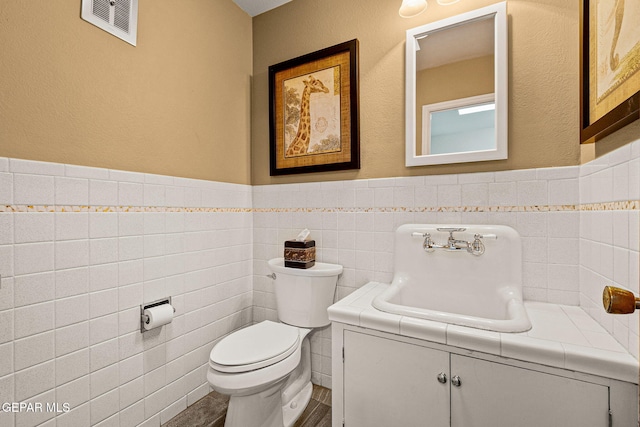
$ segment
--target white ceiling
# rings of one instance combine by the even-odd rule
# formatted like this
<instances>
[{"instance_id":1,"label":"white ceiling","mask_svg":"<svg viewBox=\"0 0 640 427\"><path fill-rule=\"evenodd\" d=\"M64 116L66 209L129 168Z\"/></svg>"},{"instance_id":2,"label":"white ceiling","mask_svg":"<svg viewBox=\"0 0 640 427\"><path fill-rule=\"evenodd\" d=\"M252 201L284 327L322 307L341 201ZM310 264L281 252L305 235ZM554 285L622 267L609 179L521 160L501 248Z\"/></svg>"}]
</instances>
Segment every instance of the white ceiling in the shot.
<instances>
[{"instance_id":1,"label":"white ceiling","mask_svg":"<svg viewBox=\"0 0 640 427\"><path fill-rule=\"evenodd\" d=\"M248 14L252 17L260 14L280 6L291 1L292 0L233 0L236 4Z\"/></svg>"}]
</instances>

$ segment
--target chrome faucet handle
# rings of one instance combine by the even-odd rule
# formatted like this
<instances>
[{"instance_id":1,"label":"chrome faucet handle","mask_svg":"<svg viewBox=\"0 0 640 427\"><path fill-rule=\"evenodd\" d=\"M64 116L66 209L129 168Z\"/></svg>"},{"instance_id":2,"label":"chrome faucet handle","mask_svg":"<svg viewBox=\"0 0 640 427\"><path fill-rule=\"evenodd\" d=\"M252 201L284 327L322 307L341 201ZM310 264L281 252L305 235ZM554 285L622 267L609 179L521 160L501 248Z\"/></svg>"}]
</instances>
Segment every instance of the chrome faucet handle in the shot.
<instances>
[{"instance_id":1,"label":"chrome faucet handle","mask_svg":"<svg viewBox=\"0 0 640 427\"><path fill-rule=\"evenodd\" d=\"M484 236L478 235L480 234L475 234L474 237L474 241L470 244L467 251L473 255L478 256L482 255L485 251L485 247L481 239Z\"/></svg>"},{"instance_id":2,"label":"chrome faucet handle","mask_svg":"<svg viewBox=\"0 0 640 427\"><path fill-rule=\"evenodd\" d=\"M428 232L424 235L425 239L423 243L423 248L425 251L430 253L435 251L433 239L432 241L431 236Z\"/></svg>"},{"instance_id":3,"label":"chrome faucet handle","mask_svg":"<svg viewBox=\"0 0 640 427\"><path fill-rule=\"evenodd\" d=\"M426 252L433 252L435 251L433 239L432 241L430 233L417 232L413 232L411 237L417 237L424 238L423 245L422 244L423 248Z\"/></svg>"}]
</instances>

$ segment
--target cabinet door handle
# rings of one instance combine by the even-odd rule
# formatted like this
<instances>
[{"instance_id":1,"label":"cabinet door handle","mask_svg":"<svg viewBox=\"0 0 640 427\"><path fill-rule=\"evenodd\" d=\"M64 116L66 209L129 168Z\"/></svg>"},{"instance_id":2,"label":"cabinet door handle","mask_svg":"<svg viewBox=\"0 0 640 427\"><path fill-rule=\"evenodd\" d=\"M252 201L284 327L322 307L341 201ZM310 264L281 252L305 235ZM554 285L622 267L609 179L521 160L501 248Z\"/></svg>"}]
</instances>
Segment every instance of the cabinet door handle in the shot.
<instances>
[{"instance_id":1,"label":"cabinet door handle","mask_svg":"<svg viewBox=\"0 0 640 427\"><path fill-rule=\"evenodd\" d=\"M437 379L441 384L445 384L447 381L447 377L445 373L440 373L437 375Z\"/></svg>"},{"instance_id":2,"label":"cabinet door handle","mask_svg":"<svg viewBox=\"0 0 640 427\"><path fill-rule=\"evenodd\" d=\"M457 386L455 387L460 387L461 385L461 380L459 376L456 375L452 377L451 380L452 385Z\"/></svg>"}]
</instances>

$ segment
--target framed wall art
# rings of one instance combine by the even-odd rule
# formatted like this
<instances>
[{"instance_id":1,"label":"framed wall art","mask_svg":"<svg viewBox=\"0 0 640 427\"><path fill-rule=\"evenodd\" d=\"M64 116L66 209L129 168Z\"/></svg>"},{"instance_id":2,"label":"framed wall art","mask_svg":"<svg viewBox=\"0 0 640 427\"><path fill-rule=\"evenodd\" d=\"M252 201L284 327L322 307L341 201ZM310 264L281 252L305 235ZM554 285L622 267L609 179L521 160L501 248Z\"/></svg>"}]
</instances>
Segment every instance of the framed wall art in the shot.
<instances>
[{"instance_id":1,"label":"framed wall art","mask_svg":"<svg viewBox=\"0 0 640 427\"><path fill-rule=\"evenodd\" d=\"M581 52L580 56L581 76L581 143L595 142L640 118L640 3L636 0L583 0L581 6Z\"/></svg>"},{"instance_id":2,"label":"framed wall art","mask_svg":"<svg viewBox=\"0 0 640 427\"><path fill-rule=\"evenodd\" d=\"M274 65L269 67L270 175L278 175L351 169L360 169L359 143L358 40L352 40L347 42Z\"/></svg>"}]
</instances>

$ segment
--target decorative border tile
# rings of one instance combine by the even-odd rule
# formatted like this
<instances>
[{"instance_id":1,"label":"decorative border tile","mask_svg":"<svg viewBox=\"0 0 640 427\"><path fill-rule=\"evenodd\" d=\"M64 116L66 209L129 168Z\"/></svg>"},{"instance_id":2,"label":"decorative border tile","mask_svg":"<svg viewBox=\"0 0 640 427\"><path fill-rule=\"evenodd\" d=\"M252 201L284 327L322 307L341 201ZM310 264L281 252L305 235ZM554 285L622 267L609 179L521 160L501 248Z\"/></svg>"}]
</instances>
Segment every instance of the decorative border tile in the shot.
<instances>
[{"instance_id":1,"label":"decorative border tile","mask_svg":"<svg viewBox=\"0 0 640 427\"><path fill-rule=\"evenodd\" d=\"M596 203L580 205L580 211L602 211L625 210L640 210L640 203L639 199L634 201L623 201L603 203Z\"/></svg>"},{"instance_id":2,"label":"decorative border tile","mask_svg":"<svg viewBox=\"0 0 640 427\"><path fill-rule=\"evenodd\" d=\"M39 212L37 213L47 212L51 213L58 212L94 212L105 213L112 212L116 213L123 212L165 212L169 213L180 212L227 212L248 213L254 211L250 208L207 208L185 207L155 207L133 206L89 206L79 205L75 206L51 205L0 205L0 213L6 213L17 212L21 213L32 212Z\"/></svg>"},{"instance_id":3,"label":"decorative border tile","mask_svg":"<svg viewBox=\"0 0 640 427\"><path fill-rule=\"evenodd\" d=\"M225 212L248 213L254 212L265 213L297 213L301 212L310 213L317 212L326 213L339 212L356 213L377 212L384 213L405 212L464 213L475 212L479 213L490 212L553 212L576 211L628 211L640 210L640 200L600 203L595 203L576 205L543 205L521 206L458 206L418 207L344 208L237 208L230 207L222 208L173 207L149 206L110 206L64 205L0 205L0 212L98 212L210 212L216 213Z\"/></svg>"}]
</instances>

